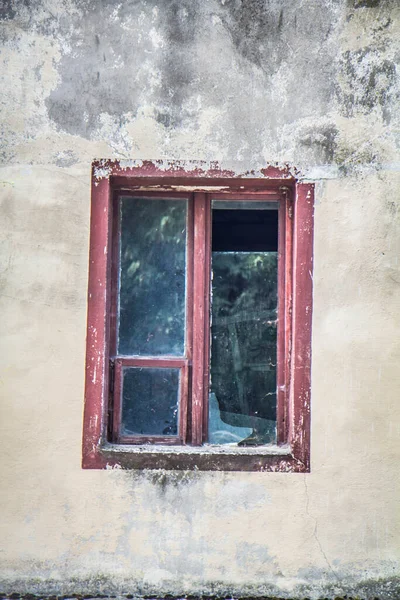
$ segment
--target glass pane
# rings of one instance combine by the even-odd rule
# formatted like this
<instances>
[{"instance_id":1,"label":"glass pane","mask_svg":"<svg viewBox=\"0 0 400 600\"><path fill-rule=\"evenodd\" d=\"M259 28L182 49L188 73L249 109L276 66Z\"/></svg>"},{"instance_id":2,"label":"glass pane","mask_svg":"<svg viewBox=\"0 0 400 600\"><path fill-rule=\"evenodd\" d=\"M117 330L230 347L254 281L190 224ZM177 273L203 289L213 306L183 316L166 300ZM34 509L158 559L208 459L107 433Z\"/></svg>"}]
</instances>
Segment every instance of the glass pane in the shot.
<instances>
[{"instance_id":1,"label":"glass pane","mask_svg":"<svg viewBox=\"0 0 400 600\"><path fill-rule=\"evenodd\" d=\"M258 445L276 442L276 385L277 327L277 276L278 272L277 255L277 212L262 210L251 219L247 210L224 210L213 211L212 293L211 390L209 401L209 443L226 443L235 442L241 445ZM242 222L241 233L238 227Z\"/></svg>"},{"instance_id":2,"label":"glass pane","mask_svg":"<svg viewBox=\"0 0 400 600\"><path fill-rule=\"evenodd\" d=\"M172 368L158 368L124 367L123 372L123 381L121 434L126 436L137 435L149 435L172 436L178 435L179 378L180 369Z\"/></svg>"},{"instance_id":3,"label":"glass pane","mask_svg":"<svg viewBox=\"0 0 400 600\"><path fill-rule=\"evenodd\" d=\"M187 204L185 200L138 198L123 198L120 202L121 237L120 246L120 283L118 345L118 355L184 355L185 325L186 248L186 224Z\"/></svg>"}]
</instances>

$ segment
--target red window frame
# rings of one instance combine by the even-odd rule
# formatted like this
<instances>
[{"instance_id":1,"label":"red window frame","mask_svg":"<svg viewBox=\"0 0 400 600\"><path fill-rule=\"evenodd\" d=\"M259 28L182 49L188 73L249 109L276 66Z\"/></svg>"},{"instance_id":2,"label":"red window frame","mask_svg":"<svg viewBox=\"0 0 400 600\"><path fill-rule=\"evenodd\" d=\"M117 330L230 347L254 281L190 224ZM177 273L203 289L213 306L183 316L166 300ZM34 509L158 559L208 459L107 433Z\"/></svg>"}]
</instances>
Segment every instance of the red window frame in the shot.
<instances>
[{"instance_id":1,"label":"red window frame","mask_svg":"<svg viewBox=\"0 0 400 600\"><path fill-rule=\"evenodd\" d=\"M109 467L220 470L248 470L306 472L310 470L310 412L313 221L314 185L297 182L293 177L276 169L266 170L258 176L240 176L214 168L201 170L190 165L139 163L127 167L117 162L102 161L93 163L85 398L83 442L83 468L105 468ZM211 199L229 199L239 200L268 200L279 202L278 261L278 303L277 446L233 449L203 445L207 438L208 404L209 313L211 238ZM187 299L186 357L121 357L116 354L116 297L118 225L115 215L118 198L125 195L174 198L180 197L188 199ZM177 437L144 436L124 437L119 431L122 371L125 366L142 366L175 367L180 369L180 428Z\"/></svg>"},{"instance_id":2,"label":"red window frame","mask_svg":"<svg viewBox=\"0 0 400 600\"><path fill-rule=\"evenodd\" d=\"M178 445L186 442L187 436L187 418L188 396L188 360L180 358L137 357L133 358L119 357L113 359L114 377L114 384L110 400L113 414L110 420L110 438L113 442L121 444L141 444L158 443L172 445ZM120 429L122 402L122 372L125 367L136 367L175 368L180 368L180 381L179 386L180 390L179 415L179 431L177 436L152 436L148 435L134 436L128 436L121 434Z\"/></svg>"}]
</instances>

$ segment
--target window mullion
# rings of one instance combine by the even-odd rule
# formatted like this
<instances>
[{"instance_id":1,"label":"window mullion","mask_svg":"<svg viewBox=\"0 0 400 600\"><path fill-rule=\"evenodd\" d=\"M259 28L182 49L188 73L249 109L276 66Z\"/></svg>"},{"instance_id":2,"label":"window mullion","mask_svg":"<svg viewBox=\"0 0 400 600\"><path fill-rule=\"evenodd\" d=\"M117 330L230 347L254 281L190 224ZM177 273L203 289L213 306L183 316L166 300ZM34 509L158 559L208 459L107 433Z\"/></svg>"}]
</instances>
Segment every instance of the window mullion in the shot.
<instances>
[{"instance_id":1,"label":"window mullion","mask_svg":"<svg viewBox=\"0 0 400 600\"><path fill-rule=\"evenodd\" d=\"M208 373L209 323L209 290L210 268L210 200L204 192L194 193L194 237L193 302L193 347L192 370L192 394L191 419L192 445L201 445L206 435L206 422L208 411Z\"/></svg>"}]
</instances>

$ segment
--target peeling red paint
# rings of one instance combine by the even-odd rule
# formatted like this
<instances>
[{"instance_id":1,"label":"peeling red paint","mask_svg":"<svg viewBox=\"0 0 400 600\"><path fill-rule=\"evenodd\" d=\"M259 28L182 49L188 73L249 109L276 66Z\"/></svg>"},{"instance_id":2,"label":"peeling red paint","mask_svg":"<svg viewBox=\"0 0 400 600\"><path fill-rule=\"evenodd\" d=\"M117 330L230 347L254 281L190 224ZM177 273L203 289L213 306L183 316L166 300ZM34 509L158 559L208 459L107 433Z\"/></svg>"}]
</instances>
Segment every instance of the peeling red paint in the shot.
<instances>
[{"instance_id":1,"label":"peeling red paint","mask_svg":"<svg viewBox=\"0 0 400 600\"><path fill-rule=\"evenodd\" d=\"M180 178L214 179L218 178L227 179L249 178L279 180L286 179L293 180L298 176L299 172L295 167L272 165L262 169L258 172L254 170L238 173L228 169L223 169L217 161L206 162L208 161L150 160L115 161L108 159L93 161L93 171L97 182L101 179L122 175L127 178L136 177Z\"/></svg>"}]
</instances>

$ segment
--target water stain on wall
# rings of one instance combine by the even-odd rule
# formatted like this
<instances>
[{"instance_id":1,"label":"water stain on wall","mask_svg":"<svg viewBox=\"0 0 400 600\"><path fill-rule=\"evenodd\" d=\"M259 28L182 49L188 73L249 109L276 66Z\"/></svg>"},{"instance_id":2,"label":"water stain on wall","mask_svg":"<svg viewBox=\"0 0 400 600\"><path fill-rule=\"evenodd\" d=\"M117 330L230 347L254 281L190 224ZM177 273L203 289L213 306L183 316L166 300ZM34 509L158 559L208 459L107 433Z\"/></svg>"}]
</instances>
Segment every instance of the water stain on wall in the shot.
<instances>
[{"instance_id":1,"label":"water stain on wall","mask_svg":"<svg viewBox=\"0 0 400 600\"><path fill-rule=\"evenodd\" d=\"M358 111L368 115L376 107L381 107L384 124L390 123L390 104L394 99L397 72L395 63L388 59L379 58L375 48L368 47L352 52L347 50L342 56L340 64L344 82L339 94L342 113L347 117L351 117Z\"/></svg>"},{"instance_id":2,"label":"water stain on wall","mask_svg":"<svg viewBox=\"0 0 400 600\"><path fill-rule=\"evenodd\" d=\"M162 3L160 7L161 15L160 24L164 23L162 36L165 40L166 49L162 54L160 68L161 85L159 89L156 113L156 120L167 128L180 126L186 115L183 109L185 101L190 94L196 77L196 56L193 50L196 38L200 31L198 2L184 0L180 2Z\"/></svg>"}]
</instances>

